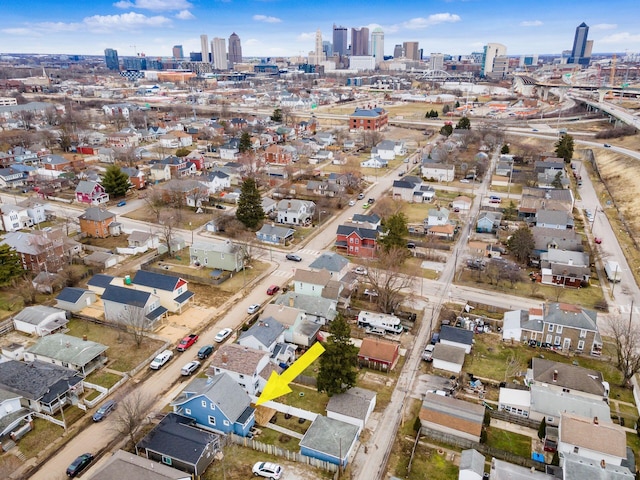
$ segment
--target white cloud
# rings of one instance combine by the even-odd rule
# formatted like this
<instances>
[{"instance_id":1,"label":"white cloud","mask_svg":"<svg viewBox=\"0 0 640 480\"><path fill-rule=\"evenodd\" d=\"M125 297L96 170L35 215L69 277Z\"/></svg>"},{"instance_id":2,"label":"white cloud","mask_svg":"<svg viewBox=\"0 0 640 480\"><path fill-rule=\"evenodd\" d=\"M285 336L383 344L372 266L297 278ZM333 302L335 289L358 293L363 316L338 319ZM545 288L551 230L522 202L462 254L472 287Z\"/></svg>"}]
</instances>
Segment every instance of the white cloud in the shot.
<instances>
[{"instance_id":1,"label":"white cloud","mask_svg":"<svg viewBox=\"0 0 640 480\"><path fill-rule=\"evenodd\" d=\"M38 28L45 30L49 32L68 32L80 30L82 27L82 25L78 23L51 22L50 22L42 22L37 24Z\"/></svg>"},{"instance_id":2,"label":"white cloud","mask_svg":"<svg viewBox=\"0 0 640 480\"><path fill-rule=\"evenodd\" d=\"M190 20L196 18L189 10L183 10L174 16L177 18L183 20Z\"/></svg>"},{"instance_id":3,"label":"white cloud","mask_svg":"<svg viewBox=\"0 0 640 480\"><path fill-rule=\"evenodd\" d=\"M254 21L256 21L268 23L280 23L283 21L279 18L271 16L259 15L255 15L252 17Z\"/></svg>"},{"instance_id":4,"label":"white cloud","mask_svg":"<svg viewBox=\"0 0 640 480\"><path fill-rule=\"evenodd\" d=\"M40 36L42 35L36 32L35 33L32 29L26 28L8 28L0 30L1 32L9 35L26 36L34 35L36 36Z\"/></svg>"},{"instance_id":5,"label":"white cloud","mask_svg":"<svg viewBox=\"0 0 640 480\"><path fill-rule=\"evenodd\" d=\"M425 18L423 17L419 17L413 18L401 24L402 29L415 30L424 29L437 24L446 23L455 23L461 21L461 17L455 14L445 13L440 13L431 15Z\"/></svg>"},{"instance_id":6,"label":"white cloud","mask_svg":"<svg viewBox=\"0 0 640 480\"><path fill-rule=\"evenodd\" d=\"M538 20L533 20L535 21L521 21L519 25L523 27L538 27L543 25L543 22Z\"/></svg>"},{"instance_id":7,"label":"white cloud","mask_svg":"<svg viewBox=\"0 0 640 480\"><path fill-rule=\"evenodd\" d=\"M297 41L302 42L311 41L315 41L316 36L316 32L305 32L307 33L302 33L297 36L296 39Z\"/></svg>"},{"instance_id":8,"label":"white cloud","mask_svg":"<svg viewBox=\"0 0 640 480\"><path fill-rule=\"evenodd\" d=\"M640 34L631 34L628 32L622 32L604 37L598 40L598 44L602 43L609 44L627 44L631 43L640 42Z\"/></svg>"},{"instance_id":9,"label":"white cloud","mask_svg":"<svg viewBox=\"0 0 640 480\"><path fill-rule=\"evenodd\" d=\"M590 27L593 30L613 30L617 28L617 24L597 24Z\"/></svg>"},{"instance_id":10,"label":"white cloud","mask_svg":"<svg viewBox=\"0 0 640 480\"><path fill-rule=\"evenodd\" d=\"M97 15L84 18L83 23L89 28L102 31L109 30L123 30L135 27L147 26L152 27L164 26L171 23L171 20L163 16L158 16L148 17L142 14L132 12L119 15Z\"/></svg>"},{"instance_id":11,"label":"white cloud","mask_svg":"<svg viewBox=\"0 0 640 480\"><path fill-rule=\"evenodd\" d=\"M187 10L194 6L186 0L134 0L133 2L129 0L122 0L113 4L116 8L127 9L133 8L150 10L155 11L170 11Z\"/></svg>"}]
</instances>

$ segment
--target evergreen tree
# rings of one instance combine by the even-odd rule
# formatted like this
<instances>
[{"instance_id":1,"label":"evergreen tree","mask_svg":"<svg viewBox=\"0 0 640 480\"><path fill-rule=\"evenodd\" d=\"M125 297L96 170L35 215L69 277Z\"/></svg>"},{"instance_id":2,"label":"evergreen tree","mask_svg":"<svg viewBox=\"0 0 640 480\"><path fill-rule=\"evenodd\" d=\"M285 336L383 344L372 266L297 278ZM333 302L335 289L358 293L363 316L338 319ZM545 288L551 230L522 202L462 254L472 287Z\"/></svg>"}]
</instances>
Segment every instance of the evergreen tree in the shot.
<instances>
[{"instance_id":1,"label":"evergreen tree","mask_svg":"<svg viewBox=\"0 0 640 480\"><path fill-rule=\"evenodd\" d=\"M273 122L280 123L282 122L283 118L282 110L280 108L276 108L270 118Z\"/></svg>"},{"instance_id":2,"label":"evergreen tree","mask_svg":"<svg viewBox=\"0 0 640 480\"><path fill-rule=\"evenodd\" d=\"M251 135L247 132L243 132L240 139L238 149L240 153L244 153L252 149Z\"/></svg>"},{"instance_id":3,"label":"evergreen tree","mask_svg":"<svg viewBox=\"0 0 640 480\"><path fill-rule=\"evenodd\" d=\"M122 171L117 165L110 165L107 169L103 177L101 184L109 195L120 197L124 196L131 186L128 175Z\"/></svg>"},{"instance_id":4,"label":"evergreen tree","mask_svg":"<svg viewBox=\"0 0 640 480\"><path fill-rule=\"evenodd\" d=\"M324 345L325 351L320 357L320 366L317 378L317 388L318 392L325 392L330 397L336 394L343 393L355 385L357 376L356 367L357 363L358 349L351 341L350 334L350 327L341 314L338 314L331 324L329 330L331 334L328 338Z\"/></svg>"},{"instance_id":5,"label":"evergreen tree","mask_svg":"<svg viewBox=\"0 0 640 480\"><path fill-rule=\"evenodd\" d=\"M509 145L507 144L503 144L503 145L500 152L502 154L509 154L510 150Z\"/></svg>"},{"instance_id":6,"label":"evergreen tree","mask_svg":"<svg viewBox=\"0 0 640 480\"><path fill-rule=\"evenodd\" d=\"M4 286L9 284L11 280L20 276L24 273L22 266L20 255L7 244L0 244L0 286Z\"/></svg>"},{"instance_id":7,"label":"evergreen tree","mask_svg":"<svg viewBox=\"0 0 640 480\"><path fill-rule=\"evenodd\" d=\"M449 105L444 105L442 109L443 114L445 114L445 115L450 112L451 109Z\"/></svg>"},{"instance_id":8,"label":"evergreen tree","mask_svg":"<svg viewBox=\"0 0 640 480\"><path fill-rule=\"evenodd\" d=\"M503 209L503 216L506 221L512 220L516 217L517 213L517 209L515 204L513 200L510 200L509 205Z\"/></svg>"},{"instance_id":9,"label":"evergreen tree","mask_svg":"<svg viewBox=\"0 0 640 480\"><path fill-rule=\"evenodd\" d=\"M470 130L471 126L469 118L465 116L460 119L457 124L455 128L458 129Z\"/></svg>"},{"instance_id":10,"label":"evergreen tree","mask_svg":"<svg viewBox=\"0 0 640 480\"><path fill-rule=\"evenodd\" d=\"M241 187L241 191L236 212L236 218L248 228L255 229L264 217L264 212L262 208L262 201L255 179L251 178L247 178L243 183Z\"/></svg>"},{"instance_id":11,"label":"evergreen tree","mask_svg":"<svg viewBox=\"0 0 640 480\"><path fill-rule=\"evenodd\" d=\"M546 421L545 417L543 417L540 423L538 431L538 436L540 440L543 440L545 438L546 434Z\"/></svg>"},{"instance_id":12,"label":"evergreen tree","mask_svg":"<svg viewBox=\"0 0 640 480\"><path fill-rule=\"evenodd\" d=\"M189 149L185 147L182 147L177 149L175 155L180 158L182 158L187 156L190 154L190 150Z\"/></svg>"},{"instance_id":13,"label":"evergreen tree","mask_svg":"<svg viewBox=\"0 0 640 480\"><path fill-rule=\"evenodd\" d=\"M459 108L460 106L460 102L458 101L456 101L454 106L455 108Z\"/></svg>"},{"instance_id":14,"label":"evergreen tree","mask_svg":"<svg viewBox=\"0 0 640 480\"><path fill-rule=\"evenodd\" d=\"M507 243L510 250L519 262L525 263L528 259L535 246L533 235L530 228L525 226L526 227L521 227L513 233Z\"/></svg>"},{"instance_id":15,"label":"evergreen tree","mask_svg":"<svg viewBox=\"0 0 640 480\"><path fill-rule=\"evenodd\" d=\"M379 242L385 252L387 252L393 248L406 248L406 242L405 238L408 234L407 221L406 217L401 211L387 218L383 222L383 227L385 231L385 235L380 237Z\"/></svg>"},{"instance_id":16,"label":"evergreen tree","mask_svg":"<svg viewBox=\"0 0 640 480\"><path fill-rule=\"evenodd\" d=\"M453 126L449 124L445 125L440 129L440 134L444 136L450 136L453 132Z\"/></svg>"},{"instance_id":17,"label":"evergreen tree","mask_svg":"<svg viewBox=\"0 0 640 480\"><path fill-rule=\"evenodd\" d=\"M555 144L555 153L557 157L564 159L565 163L570 163L573 157L574 149L574 142L573 137L565 133Z\"/></svg>"},{"instance_id":18,"label":"evergreen tree","mask_svg":"<svg viewBox=\"0 0 640 480\"><path fill-rule=\"evenodd\" d=\"M555 176L553 181L551 185L556 189L562 189L564 188L562 182L562 172L558 171Z\"/></svg>"}]
</instances>

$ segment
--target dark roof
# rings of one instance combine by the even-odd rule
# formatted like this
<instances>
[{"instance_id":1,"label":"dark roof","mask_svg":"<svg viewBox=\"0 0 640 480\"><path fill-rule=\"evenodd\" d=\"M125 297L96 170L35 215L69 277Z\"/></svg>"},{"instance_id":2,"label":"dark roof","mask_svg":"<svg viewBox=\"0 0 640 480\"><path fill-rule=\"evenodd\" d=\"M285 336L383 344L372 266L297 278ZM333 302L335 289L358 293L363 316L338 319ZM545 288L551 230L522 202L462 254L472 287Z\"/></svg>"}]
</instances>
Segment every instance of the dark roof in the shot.
<instances>
[{"instance_id":1,"label":"dark roof","mask_svg":"<svg viewBox=\"0 0 640 480\"><path fill-rule=\"evenodd\" d=\"M164 307L160 306L159 307L152 311L147 314L146 317L149 320L154 320L156 319L168 311L168 309Z\"/></svg>"},{"instance_id":2,"label":"dark roof","mask_svg":"<svg viewBox=\"0 0 640 480\"><path fill-rule=\"evenodd\" d=\"M337 235L343 235L347 236L355 232L360 238L377 239L378 234L377 230L347 225L339 225L337 231Z\"/></svg>"},{"instance_id":3,"label":"dark roof","mask_svg":"<svg viewBox=\"0 0 640 480\"><path fill-rule=\"evenodd\" d=\"M394 180L393 185L391 185L395 188L401 188L413 190L415 188L415 184L413 183L402 180Z\"/></svg>"},{"instance_id":4,"label":"dark roof","mask_svg":"<svg viewBox=\"0 0 640 480\"><path fill-rule=\"evenodd\" d=\"M376 214L354 214L351 221L360 223L364 222L373 224L377 224L382 219Z\"/></svg>"},{"instance_id":5,"label":"dark roof","mask_svg":"<svg viewBox=\"0 0 640 480\"><path fill-rule=\"evenodd\" d=\"M54 364L37 361L26 363L12 360L0 364L0 387L4 389L21 395L28 399L37 400L48 403L58 395L67 391L70 387L81 381L82 377L74 371Z\"/></svg>"},{"instance_id":6,"label":"dark roof","mask_svg":"<svg viewBox=\"0 0 640 480\"><path fill-rule=\"evenodd\" d=\"M179 304L181 304L187 300L195 295L195 293L191 291L186 291L173 300Z\"/></svg>"},{"instance_id":7,"label":"dark roof","mask_svg":"<svg viewBox=\"0 0 640 480\"><path fill-rule=\"evenodd\" d=\"M95 274L87 283L87 285L105 288L111 284L111 282L115 277L109 275L101 274Z\"/></svg>"},{"instance_id":8,"label":"dark roof","mask_svg":"<svg viewBox=\"0 0 640 480\"><path fill-rule=\"evenodd\" d=\"M440 340L445 340L453 342L467 345L471 345L473 341L474 332L473 331L450 326L444 325L446 326L442 326L440 333Z\"/></svg>"},{"instance_id":9,"label":"dark roof","mask_svg":"<svg viewBox=\"0 0 640 480\"><path fill-rule=\"evenodd\" d=\"M195 465L201 457L211 441L216 439L219 436L213 433L195 428L195 420L173 413L169 413L146 437L137 444L137 448L149 450L186 463L191 465Z\"/></svg>"},{"instance_id":10,"label":"dark roof","mask_svg":"<svg viewBox=\"0 0 640 480\"><path fill-rule=\"evenodd\" d=\"M65 287L56 298L56 300L61 301L72 303L76 303L80 299L84 293L92 291L86 289L71 287Z\"/></svg>"},{"instance_id":11,"label":"dark roof","mask_svg":"<svg viewBox=\"0 0 640 480\"><path fill-rule=\"evenodd\" d=\"M177 285L181 280L181 278L169 275L160 274L143 270L138 270L132 280L132 284L140 285L167 291L173 292Z\"/></svg>"},{"instance_id":12,"label":"dark roof","mask_svg":"<svg viewBox=\"0 0 640 480\"><path fill-rule=\"evenodd\" d=\"M144 307L147 303L151 294L148 292L122 287L110 285L104 289L105 290L102 296L103 301L107 300L117 303L140 307Z\"/></svg>"},{"instance_id":13,"label":"dark roof","mask_svg":"<svg viewBox=\"0 0 640 480\"><path fill-rule=\"evenodd\" d=\"M98 221L100 222L105 220L116 216L116 215L103 208L99 207L88 207L83 214L77 217L84 220L94 221Z\"/></svg>"}]
</instances>

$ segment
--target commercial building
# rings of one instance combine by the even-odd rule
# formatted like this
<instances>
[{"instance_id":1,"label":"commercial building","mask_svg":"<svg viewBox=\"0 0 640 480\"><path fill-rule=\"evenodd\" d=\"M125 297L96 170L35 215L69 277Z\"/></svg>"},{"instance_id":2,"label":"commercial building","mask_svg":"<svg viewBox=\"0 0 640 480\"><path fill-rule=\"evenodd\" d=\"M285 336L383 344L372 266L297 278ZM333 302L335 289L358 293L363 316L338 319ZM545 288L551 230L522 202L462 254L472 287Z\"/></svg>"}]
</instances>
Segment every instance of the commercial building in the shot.
<instances>
[{"instance_id":1,"label":"commercial building","mask_svg":"<svg viewBox=\"0 0 640 480\"><path fill-rule=\"evenodd\" d=\"M373 30L371 34L371 53L375 60L376 65L380 64L384 59L384 31L378 27Z\"/></svg>"},{"instance_id":2,"label":"commercial building","mask_svg":"<svg viewBox=\"0 0 640 480\"><path fill-rule=\"evenodd\" d=\"M229 38L229 49L228 62L232 67L238 63L242 63L242 53L241 42L239 37L234 31Z\"/></svg>"},{"instance_id":3,"label":"commercial building","mask_svg":"<svg viewBox=\"0 0 640 480\"><path fill-rule=\"evenodd\" d=\"M215 69L222 70L227 70L228 66L226 46L226 41L224 38L220 38L216 37L211 41L212 57L212 61L214 65Z\"/></svg>"},{"instance_id":4,"label":"commercial building","mask_svg":"<svg viewBox=\"0 0 640 480\"><path fill-rule=\"evenodd\" d=\"M334 23L333 28L333 53L340 55L346 55L348 46L348 39L347 28L342 26L336 26Z\"/></svg>"},{"instance_id":5,"label":"commercial building","mask_svg":"<svg viewBox=\"0 0 640 480\"><path fill-rule=\"evenodd\" d=\"M209 47L208 36L204 34L200 36L201 44L201 49L202 61L205 62L209 62Z\"/></svg>"},{"instance_id":6,"label":"commercial building","mask_svg":"<svg viewBox=\"0 0 640 480\"><path fill-rule=\"evenodd\" d=\"M174 45L172 51L172 55L174 59L179 60L183 59L184 57L183 45Z\"/></svg>"},{"instance_id":7,"label":"commercial building","mask_svg":"<svg viewBox=\"0 0 640 480\"><path fill-rule=\"evenodd\" d=\"M588 40L587 40L589 28L583 21L576 29L571 55L566 62L572 64L576 64L588 66L590 62L591 52L593 42Z\"/></svg>"},{"instance_id":8,"label":"commercial building","mask_svg":"<svg viewBox=\"0 0 640 480\"><path fill-rule=\"evenodd\" d=\"M405 57L412 60L419 61L420 59L419 45L418 42L410 41L412 42L403 42L403 48Z\"/></svg>"},{"instance_id":9,"label":"commercial building","mask_svg":"<svg viewBox=\"0 0 640 480\"><path fill-rule=\"evenodd\" d=\"M508 64L508 59L506 55L507 48L504 45L496 43L489 43L484 47L484 51L482 61L481 75L485 77L494 78L502 78L506 75Z\"/></svg>"},{"instance_id":10,"label":"commercial building","mask_svg":"<svg viewBox=\"0 0 640 480\"><path fill-rule=\"evenodd\" d=\"M119 62L117 50L108 48L104 50L105 55L105 59L106 67L110 70L119 70Z\"/></svg>"},{"instance_id":11,"label":"commercial building","mask_svg":"<svg viewBox=\"0 0 640 480\"><path fill-rule=\"evenodd\" d=\"M366 27L362 27L360 28L351 28L351 56L369 56L369 29Z\"/></svg>"}]
</instances>

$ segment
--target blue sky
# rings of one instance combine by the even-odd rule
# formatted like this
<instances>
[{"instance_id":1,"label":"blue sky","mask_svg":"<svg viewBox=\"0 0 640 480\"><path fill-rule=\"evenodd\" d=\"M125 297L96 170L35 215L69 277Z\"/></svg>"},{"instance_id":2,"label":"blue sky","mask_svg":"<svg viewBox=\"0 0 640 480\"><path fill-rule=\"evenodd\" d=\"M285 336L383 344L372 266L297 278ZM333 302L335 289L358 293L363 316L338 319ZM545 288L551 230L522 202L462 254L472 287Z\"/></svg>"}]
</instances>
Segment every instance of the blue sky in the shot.
<instances>
[{"instance_id":1,"label":"blue sky","mask_svg":"<svg viewBox=\"0 0 640 480\"><path fill-rule=\"evenodd\" d=\"M332 41L332 24L348 27L381 27L385 33L385 54L392 55L394 45L406 41L418 41L426 56L432 52L463 54L479 51L488 41L506 44L508 54L555 53L571 49L576 26L583 22L590 26L589 39L594 41L594 52L640 52L640 0L539 0L524 2L520 0L405 0L401 2L348 0L303 1L283 0L120 0L116 1L92 0L27 0L3 2L0 18L0 53L56 53L102 55L105 48L115 48L123 56L143 52L148 56L171 56L172 45L182 44L186 56L191 51L200 51L200 34L227 39L233 31L240 35L244 56L278 56L305 55L314 48L315 31L320 28L324 40Z\"/></svg>"}]
</instances>

